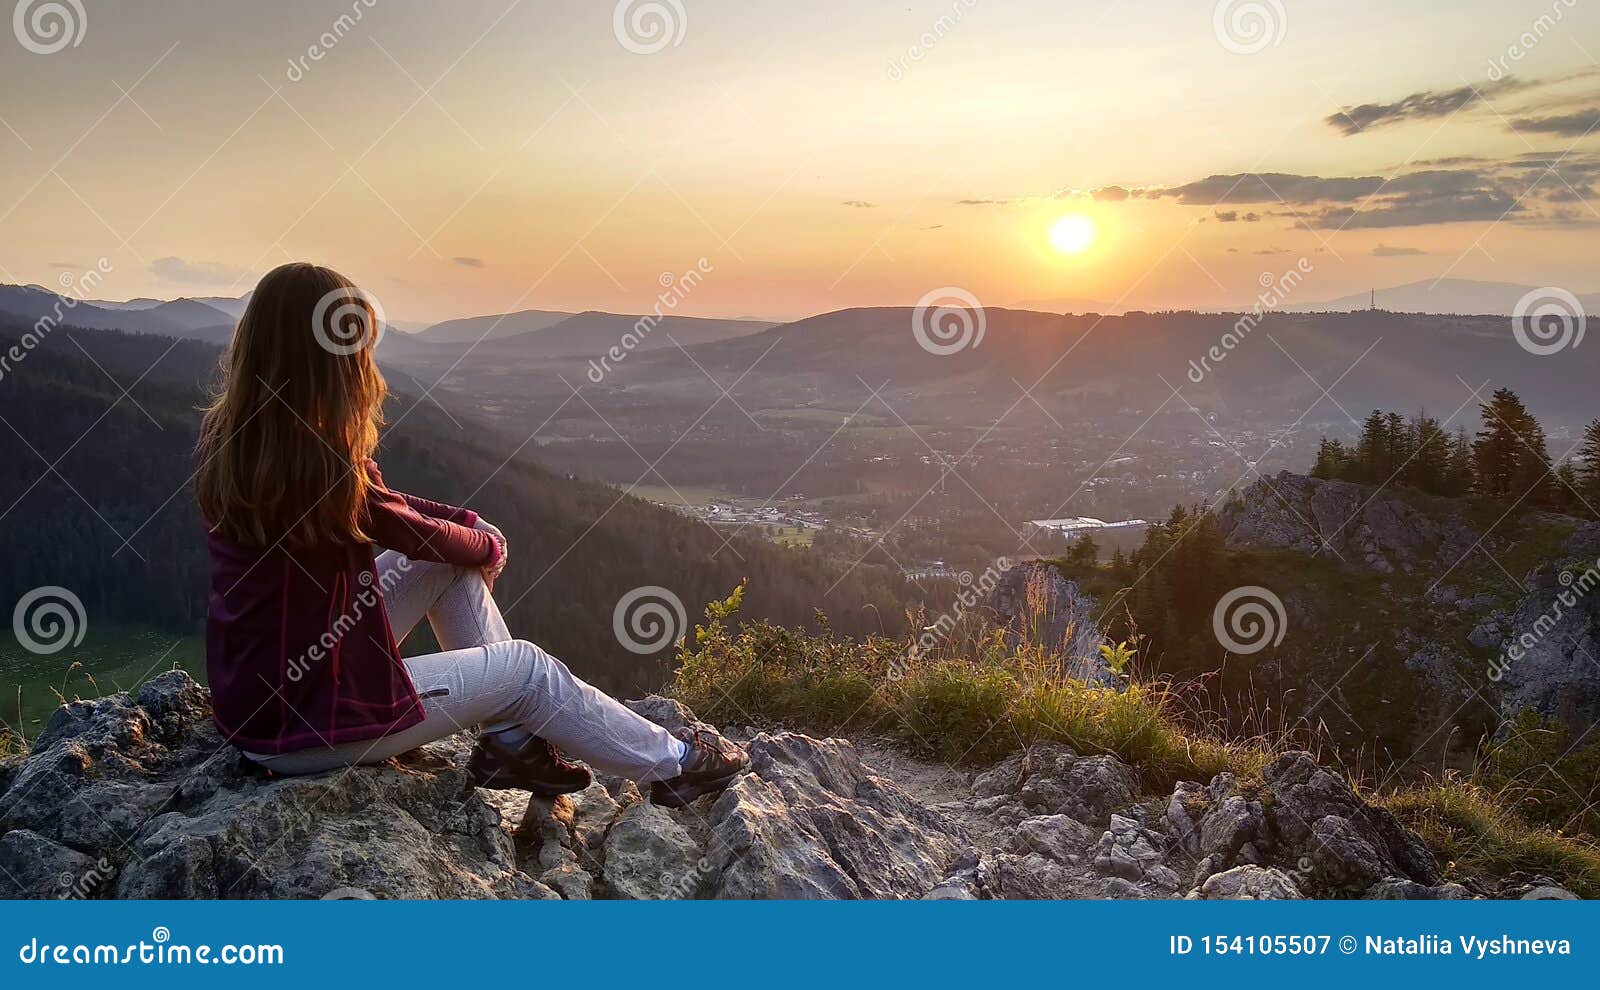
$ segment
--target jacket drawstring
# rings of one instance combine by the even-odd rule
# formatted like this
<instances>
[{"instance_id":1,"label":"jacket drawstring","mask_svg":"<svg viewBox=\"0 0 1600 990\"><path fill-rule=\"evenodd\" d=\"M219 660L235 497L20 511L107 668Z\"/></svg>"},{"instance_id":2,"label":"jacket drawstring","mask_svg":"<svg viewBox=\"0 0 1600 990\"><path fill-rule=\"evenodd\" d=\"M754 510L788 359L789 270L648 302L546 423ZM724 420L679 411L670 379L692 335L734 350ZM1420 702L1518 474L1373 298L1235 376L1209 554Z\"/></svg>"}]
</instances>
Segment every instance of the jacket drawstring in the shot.
<instances>
[{"instance_id":1,"label":"jacket drawstring","mask_svg":"<svg viewBox=\"0 0 1600 990\"><path fill-rule=\"evenodd\" d=\"M337 618L347 615L349 610L348 595L348 579L342 571L336 574L334 584L334 593L330 598L330 611L328 619L328 631L333 640L331 660L334 688L334 703L336 712L341 677L340 660L342 645L342 637L337 633Z\"/></svg>"}]
</instances>

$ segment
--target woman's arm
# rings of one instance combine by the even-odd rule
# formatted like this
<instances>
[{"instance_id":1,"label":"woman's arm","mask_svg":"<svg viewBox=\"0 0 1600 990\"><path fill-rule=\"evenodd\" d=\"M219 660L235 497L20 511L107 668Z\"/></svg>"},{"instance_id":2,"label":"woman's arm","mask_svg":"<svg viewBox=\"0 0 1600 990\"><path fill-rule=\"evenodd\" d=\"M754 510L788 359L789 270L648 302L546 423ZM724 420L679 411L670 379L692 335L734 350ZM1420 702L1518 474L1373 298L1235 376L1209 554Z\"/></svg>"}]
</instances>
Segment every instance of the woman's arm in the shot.
<instances>
[{"instance_id":1,"label":"woman's arm","mask_svg":"<svg viewBox=\"0 0 1600 990\"><path fill-rule=\"evenodd\" d=\"M479 515L471 509L454 506L396 490L388 490L400 496L412 509L423 515L452 522L472 529L478 524ZM382 484L381 475L375 461L369 459L366 466L370 477L376 479L377 483Z\"/></svg>"},{"instance_id":2,"label":"woman's arm","mask_svg":"<svg viewBox=\"0 0 1600 990\"><path fill-rule=\"evenodd\" d=\"M368 463L369 484L366 527L370 537L379 545L399 552L412 559L451 564L463 567L494 569L505 556L497 542L489 533L416 509L410 497L387 488L375 464ZM477 522L476 513L471 513L473 524Z\"/></svg>"}]
</instances>

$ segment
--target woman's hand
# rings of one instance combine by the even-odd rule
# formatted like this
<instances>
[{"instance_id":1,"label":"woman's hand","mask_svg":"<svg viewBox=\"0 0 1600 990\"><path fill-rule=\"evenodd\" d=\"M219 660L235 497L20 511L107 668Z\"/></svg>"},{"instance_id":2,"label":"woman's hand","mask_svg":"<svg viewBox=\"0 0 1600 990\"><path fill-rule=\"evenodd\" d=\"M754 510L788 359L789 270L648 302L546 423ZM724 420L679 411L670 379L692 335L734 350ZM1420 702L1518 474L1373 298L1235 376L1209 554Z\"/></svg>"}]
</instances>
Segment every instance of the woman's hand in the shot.
<instances>
[{"instance_id":1,"label":"woman's hand","mask_svg":"<svg viewBox=\"0 0 1600 990\"><path fill-rule=\"evenodd\" d=\"M504 570L509 557L509 546L507 540L498 528L479 517L473 528L489 535L499 549L499 559L494 565L484 567L483 572L484 578L488 588L492 591L495 583Z\"/></svg>"}]
</instances>

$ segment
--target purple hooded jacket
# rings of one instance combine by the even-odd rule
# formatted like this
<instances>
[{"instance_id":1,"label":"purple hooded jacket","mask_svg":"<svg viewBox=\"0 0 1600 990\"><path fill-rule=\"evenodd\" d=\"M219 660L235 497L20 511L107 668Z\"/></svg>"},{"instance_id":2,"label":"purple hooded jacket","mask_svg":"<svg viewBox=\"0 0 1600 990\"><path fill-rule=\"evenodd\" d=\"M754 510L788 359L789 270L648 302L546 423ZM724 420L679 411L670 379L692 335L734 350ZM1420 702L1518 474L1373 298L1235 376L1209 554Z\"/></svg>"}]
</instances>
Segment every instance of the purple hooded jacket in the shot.
<instances>
[{"instance_id":1,"label":"purple hooded jacket","mask_svg":"<svg viewBox=\"0 0 1600 990\"><path fill-rule=\"evenodd\" d=\"M398 645L389 624L372 544L334 544L297 548L245 546L209 531L210 585L206 631L206 661L216 723L225 738L248 753L273 754L376 738L416 725L424 717L420 701L400 658ZM411 559L476 568L496 564L502 550L487 533L474 529L477 513L387 489L375 463L367 462L371 481L365 529L379 547L396 550Z\"/></svg>"}]
</instances>

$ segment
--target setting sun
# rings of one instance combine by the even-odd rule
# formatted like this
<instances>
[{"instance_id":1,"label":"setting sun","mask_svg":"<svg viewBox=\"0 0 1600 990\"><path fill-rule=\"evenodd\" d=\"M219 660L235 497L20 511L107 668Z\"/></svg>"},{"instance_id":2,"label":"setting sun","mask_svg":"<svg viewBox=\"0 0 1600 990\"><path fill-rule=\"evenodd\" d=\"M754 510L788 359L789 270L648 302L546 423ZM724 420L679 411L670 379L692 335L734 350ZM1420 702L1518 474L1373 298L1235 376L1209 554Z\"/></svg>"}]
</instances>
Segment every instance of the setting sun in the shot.
<instances>
[{"instance_id":1,"label":"setting sun","mask_svg":"<svg viewBox=\"0 0 1600 990\"><path fill-rule=\"evenodd\" d=\"M1096 240L1097 230L1093 221L1087 216L1080 214L1070 214L1058 220L1052 227L1049 235L1051 243L1058 251L1069 254L1080 254L1090 248Z\"/></svg>"}]
</instances>

